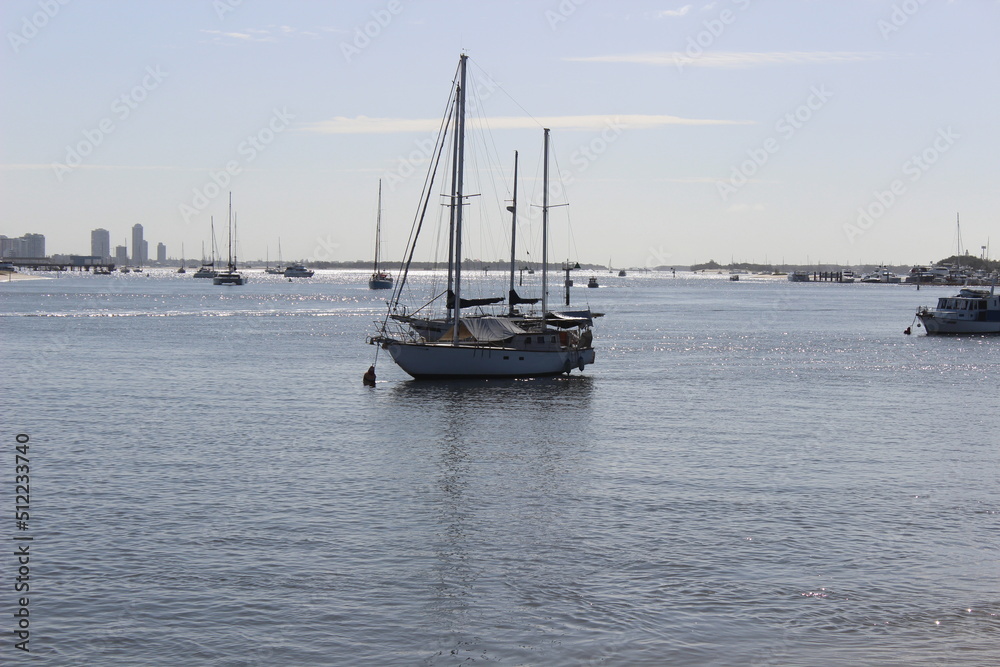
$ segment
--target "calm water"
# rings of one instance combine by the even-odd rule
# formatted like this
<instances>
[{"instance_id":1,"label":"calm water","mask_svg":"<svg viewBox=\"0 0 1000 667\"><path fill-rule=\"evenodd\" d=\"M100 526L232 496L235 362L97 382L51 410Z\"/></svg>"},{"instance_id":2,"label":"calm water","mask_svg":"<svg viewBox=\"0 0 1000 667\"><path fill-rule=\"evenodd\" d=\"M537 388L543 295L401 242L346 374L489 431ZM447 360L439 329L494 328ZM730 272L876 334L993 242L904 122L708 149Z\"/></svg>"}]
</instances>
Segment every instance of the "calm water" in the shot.
<instances>
[{"instance_id":1,"label":"calm water","mask_svg":"<svg viewBox=\"0 0 1000 667\"><path fill-rule=\"evenodd\" d=\"M3 370L4 513L11 518L14 434L31 436L31 655L13 649L15 558L1 557L2 664L65 665L830 665L994 665L1000 662L1000 488L997 484L1000 338L903 336L915 309L956 288L790 284L781 280L603 275L601 290L574 289L574 297L607 314L597 325L598 362L584 374L536 381L415 383L381 355L376 389L360 383L376 349L362 344L386 294L369 292L362 273L327 272L294 284L256 274L251 284L230 289L175 275L58 278L0 284L0 358ZM15 531L10 519L1 530L10 547Z\"/></svg>"}]
</instances>

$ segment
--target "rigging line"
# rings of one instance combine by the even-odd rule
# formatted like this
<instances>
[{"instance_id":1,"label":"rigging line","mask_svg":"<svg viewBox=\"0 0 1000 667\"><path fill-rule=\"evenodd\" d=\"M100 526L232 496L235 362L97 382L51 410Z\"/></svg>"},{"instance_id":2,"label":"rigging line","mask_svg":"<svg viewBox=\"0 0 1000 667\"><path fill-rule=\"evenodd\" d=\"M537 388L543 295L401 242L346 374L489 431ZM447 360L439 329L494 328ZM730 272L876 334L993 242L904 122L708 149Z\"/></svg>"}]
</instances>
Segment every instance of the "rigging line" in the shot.
<instances>
[{"instance_id":1,"label":"rigging line","mask_svg":"<svg viewBox=\"0 0 1000 667\"><path fill-rule=\"evenodd\" d=\"M477 87L473 84L472 91L474 98L474 108L483 128L483 137L484 153L487 157L487 161L491 164L495 164L499 168L502 163L499 150L496 145L495 138L490 125L488 116L485 113L483 100ZM511 186L507 181L505 176L503 176L503 183L508 195L511 191ZM490 152L490 145L492 145L492 155ZM486 142L486 137L489 137L489 143ZM475 78L472 83L476 83Z\"/></svg>"},{"instance_id":2,"label":"rigging line","mask_svg":"<svg viewBox=\"0 0 1000 667\"><path fill-rule=\"evenodd\" d=\"M567 244L574 254L578 262L579 256L579 251L576 242L570 215L571 208L568 202L560 205L566 208L567 238ZM561 177L559 181L564 200L568 200L568 192L566 191L567 185L562 182ZM556 169L555 173L561 175L562 173L559 167L558 159L555 154L557 152L553 150L553 159L556 165ZM583 298L588 307L590 307L589 298L589 290Z\"/></svg>"},{"instance_id":3,"label":"rigging line","mask_svg":"<svg viewBox=\"0 0 1000 667\"><path fill-rule=\"evenodd\" d=\"M451 103L453 97L449 96L449 105L440 125L438 135L438 142L436 147L437 155L429 164L421 194L422 202L418 202L418 207L407 244L409 250L408 255L404 250L405 261L401 266L397 275L397 284L392 295L392 304L397 305L407 278L416 248L416 240L422 227L435 177L439 166L443 149L446 143L447 127L452 118ZM452 91L452 95L456 94L457 89Z\"/></svg>"},{"instance_id":4,"label":"rigging line","mask_svg":"<svg viewBox=\"0 0 1000 667\"><path fill-rule=\"evenodd\" d=\"M484 107L474 78L468 92L472 92L473 100L471 107L475 112L479 131L472 133L471 158L474 164L473 172L480 192L485 194L485 184L482 174L488 175L496 209L503 210L496 182L500 166L499 151L487 117L484 112ZM495 209L480 206L476 208L479 216L479 258L486 257L487 245L491 246L489 252L494 252L497 246L494 235L496 229L506 229L506 227L496 225L489 212ZM509 195L510 189L504 178L501 183ZM484 167L481 162L486 162ZM477 150L481 146L481 152Z\"/></svg>"},{"instance_id":5,"label":"rigging line","mask_svg":"<svg viewBox=\"0 0 1000 667\"><path fill-rule=\"evenodd\" d=\"M451 92L448 97L438 130L438 139L439 143L437 160L432 160L428 166L421 192L421 197L429 197L440 156L441 147L445 145L446 135L446 129L452 117L454 97L458 92L458 81L461 68L461 62L456 69L451 85ZM406 247L410 249L408 260L401 265L397 273L397 280L393 292L391 303L397 306L404 286L406 282L416 243L423 220L423 215L426 211L426 201L422 208L418 199L418 205ZM404 248L404 257L407 252Z\"/></svg>"},{"instance_id":6,"label":"rigging line","mask_svg":"<svg viewBox=\"0 0 1000 667\"><path fill-rule=\"evenodd\" d=\"M525 115L538 125L539 129L545 127L529 112L500 84L474 60L472 62L474 66L480 70L496 88L502 92L520 109L525 113Z\"/></svg>"}]
</instances>

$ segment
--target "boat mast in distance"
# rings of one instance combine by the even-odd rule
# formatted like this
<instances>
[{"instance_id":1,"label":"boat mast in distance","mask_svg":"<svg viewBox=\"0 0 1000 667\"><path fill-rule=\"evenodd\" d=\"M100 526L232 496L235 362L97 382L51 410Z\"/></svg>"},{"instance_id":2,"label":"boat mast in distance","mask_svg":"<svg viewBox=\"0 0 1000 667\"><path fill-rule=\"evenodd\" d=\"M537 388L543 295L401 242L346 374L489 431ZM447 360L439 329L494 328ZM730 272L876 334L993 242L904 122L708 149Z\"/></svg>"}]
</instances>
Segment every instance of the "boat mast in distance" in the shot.
<instances>
[{"instance_id":1,"label":"boat mast in distance","mask_svg":"<svg viewBox=\"0 0 1000 667\"><path fill-rule=\"evenodd\" d=\"M380 241L381 219L382 206L381 201L382 183L379 178L376 223L376 230L374 252L374 259L373 272L369 281L369 289L391 289L393 285L393 280L391 276L380 268Z\"/></svg>"}]
</instances>

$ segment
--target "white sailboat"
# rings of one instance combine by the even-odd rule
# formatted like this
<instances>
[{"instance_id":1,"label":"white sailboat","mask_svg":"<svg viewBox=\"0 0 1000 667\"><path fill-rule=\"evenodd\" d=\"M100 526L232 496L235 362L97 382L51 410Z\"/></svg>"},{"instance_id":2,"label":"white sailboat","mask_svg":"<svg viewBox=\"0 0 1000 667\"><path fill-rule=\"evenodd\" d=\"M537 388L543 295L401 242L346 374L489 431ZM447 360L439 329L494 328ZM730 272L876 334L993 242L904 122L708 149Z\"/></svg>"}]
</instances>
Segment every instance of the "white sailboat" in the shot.
<instances>
[{"instance_id":1,"label":"white sailboat","mask_svg":"<svg viewBox=\"0 0 1000 667\"><path fill-rule=\"evenodd\" d=\"M210 253L212 258L206 263L204 251L204 244L202 244L202 263L198 270L194 273L192 277L201 279L206 278L215 278L218 272L215 268L215 246L214 223L214 215L210 219L212 241Z\"/></svg>"},{"instance_id":2,"label":"white sailboat","mask_svg":"<svg viewBox=\"0 0 1000 667\"><path fill-rule=\"evenodd\" d=\"M547 298L548 279L549 129L544 130L542 230L542 279L541 314L531 317L516 315L514 300L525 303L510 290L511 303L508 311L498 315L479 314L468 317L462 314L463 308L478 308L499 302L504 299L463 299L462 248L463 207L466 197L463 190L464 173L466 64L467 56L462 54L454 90L454 112L449 114L454 130L452 149L455 157L451 174L447 316L443 321L406 318L399 300L407 275L404 268L379 333L368 341L387 350L398 366L415 378L472 378L535 377L568 373L574 368L581 370L596 359L592 343L592 316L589 310L572 313L549 313ZM394 316L394 326L413 321L427 325L440 323L441 327L415 326L391 331L388 323ZM444 151L444 127L436 145L438 154ZM516 196L514 205L508 208L516 221ZM412 244L406 257L413 258ZM434 181L432 173L426 194ZM513 263L510 283L513 288Z\"/></svg>"},{"instance_id":3,"label":"white sailboat","mask_svg":"<svg viewBox=\"0 0 1000 667\"><path fill-rule=\"evenodd\" d=\"M381 220L381 179L379 179L378 198L378 207L376 219L376 231L374 251L374 261L373 272L369 280L369 289L391 289L393 286L393 279L391 275L380 269L380 242Z\"/></svg>"},{"instance_id":4,"label":"white sailboat","mask_svg":"<svg viewBox=\"0 0 1000 667\"><path fill-rule=\"evenodd\" d=\"M273 275L284 275L285 270L282 266L280 237L278 240L278 262L276 267L269 267L269 260L266 264L265 273Z\"/></svg>"},{"instance_id":5,"label":"white sailboat","mask_svg":"<svg viewBox=\"0 0 1000 667\"><path fill-rule=\"evenodd\" d=\"M228 257L227 267L225 271L218 272L213 279L213 285L243 285L245 281L243 276L237 270L233 239L233 228L232 197L230 192L229 211Z\"/></svg>"}]
</instances>

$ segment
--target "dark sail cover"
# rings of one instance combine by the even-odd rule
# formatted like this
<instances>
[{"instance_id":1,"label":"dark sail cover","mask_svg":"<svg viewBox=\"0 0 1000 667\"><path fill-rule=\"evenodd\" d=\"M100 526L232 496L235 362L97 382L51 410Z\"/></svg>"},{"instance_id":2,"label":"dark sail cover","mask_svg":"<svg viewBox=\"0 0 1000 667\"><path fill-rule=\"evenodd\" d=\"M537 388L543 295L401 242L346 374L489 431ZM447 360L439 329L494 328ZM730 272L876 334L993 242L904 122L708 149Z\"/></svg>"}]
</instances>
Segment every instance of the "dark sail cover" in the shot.
<instances>
[{"instance_id":1,"label":"dark sail cover","mask_svg":"<svg viewBox=\"0 0 1000 667\"><path fill-rule=\"evenodd\" d=\"M488 305L504 302L503 297L496 297L494 298L466 299L462 298L460 301L460 307L464 308ZM447 309L454 309L455 297L454 292L449 290L447 297Z\"/></svg>"},{"instance_id":2,"label":"dark sail cover","mask_svg":"<svg viewBox=\"0 0 1000 667\"><path fill-rule=\"evenodd\" d=\"M535 304L539 302L541 298L523 298L518 295L515 290L509 290L509 296L508 300L510 305L512 306L520 304Z\"/></svg>"}]
</instances>

